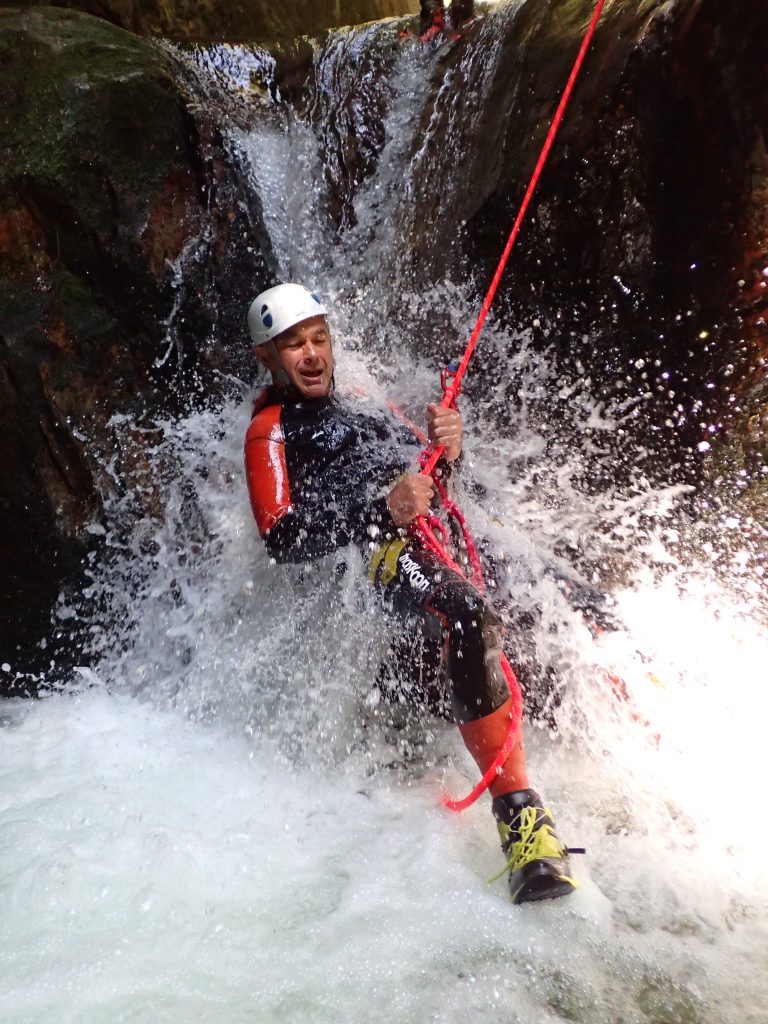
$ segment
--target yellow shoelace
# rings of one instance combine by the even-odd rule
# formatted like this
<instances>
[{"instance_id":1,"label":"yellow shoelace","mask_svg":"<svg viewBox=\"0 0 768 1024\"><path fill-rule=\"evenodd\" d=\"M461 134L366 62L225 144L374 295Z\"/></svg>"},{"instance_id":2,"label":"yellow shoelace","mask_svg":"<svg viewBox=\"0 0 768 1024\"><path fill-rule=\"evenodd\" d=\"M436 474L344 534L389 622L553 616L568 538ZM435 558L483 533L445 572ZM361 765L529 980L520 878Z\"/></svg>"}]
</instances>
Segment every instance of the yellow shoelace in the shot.
<instances>
[{"instance_id":1,"label":"yellow shoelace","mask_svg":"<svg viewBox=\"0 0 768 1024\"><path fill-rule=\"evenodd\" d=\"M497 880L507 873L512 874L534 861L545 859L562 859L568 853L561 845L551 826L547 823L541 824L537 829L538 809L534 807L523 807L520 813L516 829L505 823L499 823L498 827L503 843L508 840L512 832L519 833L519 838L511 844L508 855L508 862L504 869L489 880L489 884ZM545 808L542 813L549 816L549 811Z\"/></svg>"}]
</instances>

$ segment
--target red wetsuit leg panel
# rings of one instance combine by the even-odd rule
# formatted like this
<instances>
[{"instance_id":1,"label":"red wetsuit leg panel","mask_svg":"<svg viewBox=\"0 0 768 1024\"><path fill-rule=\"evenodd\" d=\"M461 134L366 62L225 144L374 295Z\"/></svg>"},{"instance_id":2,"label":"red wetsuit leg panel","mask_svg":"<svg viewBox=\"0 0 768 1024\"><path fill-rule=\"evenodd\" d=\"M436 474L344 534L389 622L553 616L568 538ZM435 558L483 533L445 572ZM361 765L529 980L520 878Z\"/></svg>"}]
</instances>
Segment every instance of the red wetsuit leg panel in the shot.
<instances>
[{"instance_id":1,"label":"red wetsuit leg panel","mask_svg":"<svg viewBox=\"0 0 768 1024\"><path fill-rule=\"evenodd\" d=\"M484 774L492 764L505 742L513 712L513 701L511 697L504 705L491 714L459 726L462 737L467 748ZM520 728L514 745L507 760L489 787L490 794L494 798L516 790L528 788L528 781L522 728Z\"/></svg>"},{"instance_id":2,"label":"red wetsuit leg panel","mask_svg":"<svg viewBox=\"0 0 768 1024\"><path fill-rule=\"evenodd\" d=\"M246 436L245 451L245 467L251 505L262 538L291 507L290 490L285 454L285 442L280 422L280 405L273 405L258 412L253 419Z\"/></svg>"}]
</instances>

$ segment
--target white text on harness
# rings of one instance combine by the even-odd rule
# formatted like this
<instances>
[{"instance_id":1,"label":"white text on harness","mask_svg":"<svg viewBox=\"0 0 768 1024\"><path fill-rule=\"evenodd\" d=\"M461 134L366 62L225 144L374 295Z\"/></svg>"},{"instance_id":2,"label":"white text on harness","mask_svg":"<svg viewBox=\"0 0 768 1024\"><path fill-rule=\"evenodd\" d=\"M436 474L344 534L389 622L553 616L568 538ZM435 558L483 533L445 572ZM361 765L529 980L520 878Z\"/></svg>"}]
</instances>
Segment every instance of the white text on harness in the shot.
<instances>
[{"instance_id":1,"label":"white text on harness","mask_svg":"<svg viewBox=\"0 0 768 1024\"><path fill-rule=\"evenodd\" d=\"M409 580L411 585L415 590L423 592L429 589L430 582L421 571L419 566L410 556L405 550L400 557L400 565L404 573Z\"/></svg>"}]
</instances>

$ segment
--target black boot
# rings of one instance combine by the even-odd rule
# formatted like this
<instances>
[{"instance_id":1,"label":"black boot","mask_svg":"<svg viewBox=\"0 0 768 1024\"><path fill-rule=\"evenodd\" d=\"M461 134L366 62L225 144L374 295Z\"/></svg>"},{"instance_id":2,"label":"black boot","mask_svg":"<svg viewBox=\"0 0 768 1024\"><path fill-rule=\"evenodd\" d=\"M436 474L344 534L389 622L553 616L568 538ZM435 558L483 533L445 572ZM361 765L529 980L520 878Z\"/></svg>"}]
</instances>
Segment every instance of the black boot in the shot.
<instances>
[{"instance_id":1,"label":"black boot","mask_svg":"<svg viewBox=\"0 0 768 1024\"><path fill-rule=\"evenodd\" d=\"M452 29L457 32L460 31L464 24L474 18L474 4L473 0L452 0L450 11Z\"/></svg>"},{"instance_id":2,"label":"black boot","mask_svg":"<svg viewBox=\"0 0 768 1024\"><path fill-rule=\"evenodd\" d=\"M514 904L556 898L573 892L577 885L569 874L568 850L562 846L555 832L552 817L534 790L520 790L497 798L493 801L492 809L500 833L502 849L508 860L509 888Z\"/></svg>"}]
</instances>

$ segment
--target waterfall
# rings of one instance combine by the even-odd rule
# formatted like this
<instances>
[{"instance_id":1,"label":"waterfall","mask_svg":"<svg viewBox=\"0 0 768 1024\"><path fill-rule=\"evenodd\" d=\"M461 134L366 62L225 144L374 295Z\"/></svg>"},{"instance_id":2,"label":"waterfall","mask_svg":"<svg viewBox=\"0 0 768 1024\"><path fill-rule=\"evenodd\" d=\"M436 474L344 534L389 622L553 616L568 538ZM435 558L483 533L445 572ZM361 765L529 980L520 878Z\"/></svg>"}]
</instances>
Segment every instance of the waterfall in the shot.
<instances>
[{"instance_id":1,"label":"waterfall","mask_svg":"<svg viewBox=\"0 0 768 1024\"><path fill-rule=\"evenodd\" d=\"M762 1020L767 890L763 868L762 775L755 760L768 710L759 578L748 571L751 556L733 539L725 582L707 535L687 518L684 483L648 481L634 423L643 397L610 399L539 341L539 325L490 318L462 402L468 439L459 497L497 572L495 599L508 624L510 651L529 658L548 709L527 740L532 778L556 814L563 840L588 849L574 866L581 888L571 900L520 909L509 904L504 883L485 884L503 865L487 803L454 817L439 809L439 794L468 790L476 774L453 728L445 722L405 720L379 700L372 683L389 632L355 555L303 567L270 565L252 522L242 469L242 447L254 388L234 378L222 402L161 427L151 464L165 495L165 514L143 513L128 544L117 527L133 494L113 499L103 561L91 569L93 665L82 669L76 690L36 702L9 701L0 712L0 930L4 1019L10 1022L210 1021L407 1022L481 1020L715 1024ZM463 347L479 303L479 283L438 252L418 266L412 256L449 235L471 130L461 108L478 109L494 73L498 37L515 4L486 17L477 51L469 47L438 87L434 110L450 114L452 150L436 154L422 116L431 96L423 82L441 69L414 44L399 45L392 23L332 35L315 54L313 95L292 99L269 82L274 65L259 51L211 48L195 58L201 70L234 91L263 76L252 124L221 122L229 150L263 211L279 275L310 284L331 302L339 389L375 406L390 397L417 420L438 392L440 367ZM618 628L595 639L559 585L562 574L610 596ZM625 680L632 704L615 701L606 680L613 673ZM350 109L350 67L368 76ZM342 153L352 125L356 152Z\"/></svg>"}]
</instances>

